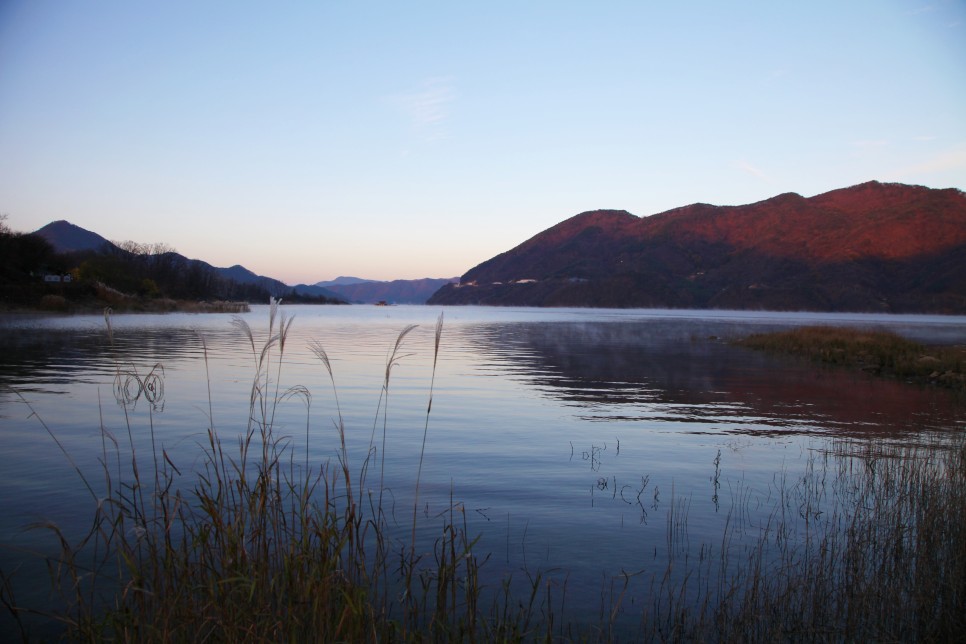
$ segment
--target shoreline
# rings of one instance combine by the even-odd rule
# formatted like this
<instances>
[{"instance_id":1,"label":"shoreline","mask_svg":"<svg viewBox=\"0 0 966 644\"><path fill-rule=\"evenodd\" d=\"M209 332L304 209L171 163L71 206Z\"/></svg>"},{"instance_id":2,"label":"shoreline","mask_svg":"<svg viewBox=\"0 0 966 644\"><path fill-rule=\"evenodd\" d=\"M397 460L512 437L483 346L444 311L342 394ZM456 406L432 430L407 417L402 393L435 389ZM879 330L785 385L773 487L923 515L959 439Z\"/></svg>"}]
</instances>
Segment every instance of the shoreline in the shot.
<instances>
[{"instance_id":1,"label":"shoreline","mask_svg":"<svg viewBox=\"0 0 966 644\"><path fill-rule=\"evenodd\" d=\"M110 309L115 313L172 313L176 312L199 313L248 313L251 305L247 302L223 301L193 301L166 299L160 300L138 300L127 302L108 302L104 301L90 302L59 301L50 303L46 306L42 305L29 306L0 304L0 316L33 315L90 315L103 313L105 309Z\"/></svg>"}]
</instances>

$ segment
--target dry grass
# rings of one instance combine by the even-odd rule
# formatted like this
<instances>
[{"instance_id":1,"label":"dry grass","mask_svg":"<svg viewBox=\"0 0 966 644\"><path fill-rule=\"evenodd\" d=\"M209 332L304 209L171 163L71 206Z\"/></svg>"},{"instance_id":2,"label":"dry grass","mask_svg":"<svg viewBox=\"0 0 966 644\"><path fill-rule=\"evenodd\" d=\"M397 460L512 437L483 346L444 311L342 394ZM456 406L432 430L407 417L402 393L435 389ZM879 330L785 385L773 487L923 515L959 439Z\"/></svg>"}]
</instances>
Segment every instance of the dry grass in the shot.
<instances>
[{"instance_id":1,"label":"dry grass","mask_svg":"<svg viewBox=\"0 0 966 644\"><path fill-rule=\"evenodd\" d=\"M955 642L966 638L966 441L960 435L953 444L908 447L890 443L840 443L832 453L812 455L804 473L792 481L777 473L772 511L764 522L745 522L742 502L731 508L731 526L718 543L702 544L690 563L672 555L664 574L651 578L650 607L644 611L638 638L653 641L705 641L750 642L797 641ZM740 545L731 539L736 528L759 536Z\"/></svg>"},{"instance_id":2,"label":"dry grass","mask_svg":"<svg viewBox=\"0 0 966 644\"><path fill-rule=\"evenodd\" d=\"M752 335L738 342L742 346L778 353L800 356L825 364L856 368L871 373L923 383L933 383L966 393L966 346L926 346L890 332L826 326L810 326L779 332Z\"/></svg>"}]
</instances>

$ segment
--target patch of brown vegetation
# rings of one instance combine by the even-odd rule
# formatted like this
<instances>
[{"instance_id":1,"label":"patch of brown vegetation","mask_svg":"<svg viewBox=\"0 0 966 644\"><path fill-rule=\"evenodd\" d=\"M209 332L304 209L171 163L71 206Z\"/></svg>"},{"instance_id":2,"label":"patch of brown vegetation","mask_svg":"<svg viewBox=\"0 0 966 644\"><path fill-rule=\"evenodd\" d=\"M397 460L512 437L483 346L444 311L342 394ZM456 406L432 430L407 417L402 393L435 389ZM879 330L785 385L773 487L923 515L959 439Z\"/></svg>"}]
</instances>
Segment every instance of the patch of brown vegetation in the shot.
<instances>
[{"instance_id":1,"label":"patch of brown vegetation","mask_svg":"<svg viewBox=\"0 0 966 644\"><path fill-rule=\"evenodd\" d=\"M966 346L928 346L904 338L891 332L824 326L809 326L786 331L752 335L737 342L742 346L783 354L801 356L825 364L842 366L922 384L934 384L966 393Z\"/></svg>"}]
</instances>

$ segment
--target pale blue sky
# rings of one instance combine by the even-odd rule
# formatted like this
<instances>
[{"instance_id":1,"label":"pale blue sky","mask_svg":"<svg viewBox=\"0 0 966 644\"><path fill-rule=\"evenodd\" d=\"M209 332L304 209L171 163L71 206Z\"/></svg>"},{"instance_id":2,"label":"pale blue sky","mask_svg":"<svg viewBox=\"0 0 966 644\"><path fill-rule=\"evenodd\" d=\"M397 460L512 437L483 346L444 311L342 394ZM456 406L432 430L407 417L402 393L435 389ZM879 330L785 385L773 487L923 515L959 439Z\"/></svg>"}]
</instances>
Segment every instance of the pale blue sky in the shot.
<instances>
[{"instance_id":1,"label":"pale blue sky","mask_svg":"<svg viewBox=\"0 0 966 644\"><path fill-rule=\"evenodd\" d=\"M28 231L62 218L116 240L168 243L184 254L222 267L236 263L293 284L348 274L377 279L454 276L583 210L620 207L643 217L697 201L721 205L748 203L789 191L808 196L873 179L966 189L966 2L908 0L781 2L176 2L0 0L0 208L12 229Z\"/></svg>"}]
</instances>

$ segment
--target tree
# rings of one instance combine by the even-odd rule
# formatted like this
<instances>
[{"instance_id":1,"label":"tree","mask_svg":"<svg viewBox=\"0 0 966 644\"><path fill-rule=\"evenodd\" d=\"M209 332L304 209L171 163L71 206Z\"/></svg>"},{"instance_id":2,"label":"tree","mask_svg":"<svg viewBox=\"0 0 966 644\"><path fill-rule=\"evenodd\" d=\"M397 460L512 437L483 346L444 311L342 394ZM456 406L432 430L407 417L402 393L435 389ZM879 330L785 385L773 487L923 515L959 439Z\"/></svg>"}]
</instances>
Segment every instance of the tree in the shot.
<instances>
[{"instance_id":1,"label":"tree","mask_svg":"<svg viewBox=\"0 0 966 644\"><path fill-rule=\"evenodd\" d=\"M60 272L64 270L63 262L53 249L50 243L38 235L13 232L7 223L8 215L3 212L0 216L0 278L5 282L20 282L29 281L43 272Z\"/></svg>"},{"instance_id":2,"label":"tree","mask_svg":"<svg viewBox=\"0 0 966 644\"><path fill-rule=\"evenodd\" d=\"M122 250L130 253L134 255L145 256L157 256L177 252L174 247L164 242L142 243L130 240L112 241L113 244Z\"/></svg>"}]
</instances>

